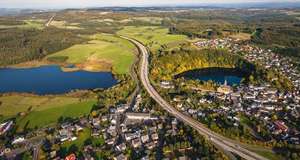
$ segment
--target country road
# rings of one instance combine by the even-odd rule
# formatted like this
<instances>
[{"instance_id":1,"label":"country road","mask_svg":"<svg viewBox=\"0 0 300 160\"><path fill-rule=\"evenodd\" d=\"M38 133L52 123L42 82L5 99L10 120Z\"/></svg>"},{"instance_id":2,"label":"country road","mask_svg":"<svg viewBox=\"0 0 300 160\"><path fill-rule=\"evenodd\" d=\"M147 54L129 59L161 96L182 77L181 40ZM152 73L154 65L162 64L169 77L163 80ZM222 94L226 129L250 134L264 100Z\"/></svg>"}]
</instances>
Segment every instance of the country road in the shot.
<instances>
[{"instance_id":1,"label":"country road","mask_svg":"<svg viewBox=\"0 0 300 160\"><path fill-rule=\"evenodd\" d=\"M147 48L141 43L136 40L126 37L123 36L121 37L130 41L135 44L138 48L142 57L140 65L140 79L143 85L146 90L155 101L162 107L172 115L186 124L198 131L198 133L204 136L215 145L222 148L223 150L234 153L234 154L238 155L243 158L249 160L267 160L267 159L257 154L246 149L241 147L238 143L233 141L210 130L198 121L182 113L172 106L159 95L159 94L151 84L148 75L149 65L148 58L149 56Z\"/></svg>"},{"instance_id":2,"label":"country road","mask_svg":"<svg viewBox=\"0 0 300 160\"><path fill-rule=\"evenodd\" d=\"M51 23L56 15L55 13L48 21L45 25L47 27L49 27Z\"/></svg>"}]
</instances>

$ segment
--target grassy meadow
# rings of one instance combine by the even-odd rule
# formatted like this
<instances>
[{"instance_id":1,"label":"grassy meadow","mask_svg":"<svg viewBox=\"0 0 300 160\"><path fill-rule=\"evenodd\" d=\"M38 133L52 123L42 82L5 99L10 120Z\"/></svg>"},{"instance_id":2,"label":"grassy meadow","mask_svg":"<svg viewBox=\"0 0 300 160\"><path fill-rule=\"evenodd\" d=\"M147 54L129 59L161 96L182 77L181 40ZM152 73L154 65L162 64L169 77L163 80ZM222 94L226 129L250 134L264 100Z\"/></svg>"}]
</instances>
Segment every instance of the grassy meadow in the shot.
<instances>
[{"instance_id":1,"label":"grassy meadow","mask_svg":"<svg viewBox=\"0 0 300 160\"><path fill-rule=\"evenodd\" d=\"M126 27L117 33L120 35L121 35L134 38L138 40L146 45L152 49L150 50L155 50L159 48L160 48L161 45L167 45L176 42L184 41L187 40L187 37L183 35L175 35L169 34L169 32L167 28L159 27L155 26L139 27L132 26L128 26Z\"/></svg>"},{"instance_id":2,"label":"grassy meadow","mask_svg":"<svg viewBox=\"0 0 300 160\"><path fill-rule=\"evenodd\" d=\"M0 29L15 28L31 29L32 28L38 29L42 29L44 28L44 24L47 23L43 20L24 20L24 22L23 20L24 24L12 25L0 25Z\"/></svg>"},{"instance_id":3,"label":"grassy meadow","mask_svg":"<svg viewBox=\"0 0 300 160\"><path fill-rule=\"evenodd\" d=\"M134 51L135 53L135 46L127 41L112 35L104 34L99 34L88 37L91 39L89 42L82 44L78 44L66 49L50 55L46 58L67 57L66 63L76 64L80 66L84 69L93 71L102 70L109 70L111 69L114 73L119 74L126 74L129 72L131 64L133 63L135 56Z\"/></svg>"},{"instance_id":4,"label":"grassy meadow","mask_svg":"<svg viewBox=\"0 0 300 160\"><path fill-rule=\"evenodd\" d=\"M68 23L65 21L55 21L55 20L51 22L50 25L51 26L52 26L63 29L75 29L73 30L80 29L84 29L79 27L79 25L78 27L79 23Z\"/></svg>"},{"instance_id":5,"label":"grassy meadow","mask_svg":"<svg viewBox=\"0 0 300 160\"><path fill-rule=\"evenodd\" d=\"M23 114L17 117L17 124L19 129L21 130L25 127L26 128L30 128L41 127L52 124L56 123L60 117L78 117L87 114L89 114L92 107L96 102L96 99L90 98L85 99L63 96L32 96L15 95L11 96L6 96L0 97L1 104L0 107L0 112L1 116L0 120L3 120L7 118L13 117L21 113Z\"/></svg>"}]
</instances>

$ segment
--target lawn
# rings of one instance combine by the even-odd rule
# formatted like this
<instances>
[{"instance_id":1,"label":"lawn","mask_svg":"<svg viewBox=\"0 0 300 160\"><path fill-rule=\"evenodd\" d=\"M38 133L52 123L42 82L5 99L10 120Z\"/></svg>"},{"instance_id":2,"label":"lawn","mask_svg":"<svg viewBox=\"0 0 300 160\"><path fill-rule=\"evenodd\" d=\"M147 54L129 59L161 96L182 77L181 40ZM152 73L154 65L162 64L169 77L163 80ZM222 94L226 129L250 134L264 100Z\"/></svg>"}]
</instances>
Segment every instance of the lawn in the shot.
<instances>
[{"instance_id":1,"label":"lawn","mask_svg":"<svg viewBox=\"0 0 300 160\"><path fill-rule=\"evenodd\" d=\"M75 104L70 104L59 106L54 106L50 108L43 110L38 110L30 112L29 114L23 117L19 117L17 120L18 130L21 130L27 128L32 128L39 127L37 128L48 126L48 125L57 123L59 118L64 117L64 118L68 117L71 118L78 117L89 114L92 108L92 107L96 102L96 100L88 100L88 101L73 103Z\"/></svg>"},{"instance_id":2,"label":"lawn","mask_svg":"<svg viewBox=\"0 0 300 160\"><path fill-rule=\"evenodd\" d=\"M132 62L133 63L135 56L134 51L135 53L135 46L127 41L112 35L102 34L97 34L88 38L92 39L88 42L83 44L78 44L66 49L53 54L46 58L53 57L69 57L66 61L68 63L80 65L85 69L93 71L93 69L97 71L100 67L100 71L103 68L107 70L108 67L104 66L109 66L112 71L117 74L125 74L129 73Z\"/></svg>"},{"instance_id":3,"label":"lawn","mask_svg":"<svg viewBox=\"0 0 300 160\"><path fill-rule=\"evenodd\" d=\"M89 128L85 128L84 130L79 132L77 135L77 139L74 141L69 141L65 142L60 146L67 149L66 150L70 152L70 148L72 151L72 147L75 146L76 146L76 150L81 151L86 144L91 145L95 147L100 147L104 145L105 143L105 141L103 137L91 137L91 129Z\"/></svg>"},{"instance_id":4,"label":"lawn","mask_svg":"<svg viewBox=\"0 0 300 160\"><path fill-rule=\"evenodd\" d=\"M70 141L64 143L62 146L67 148L68 149L73 145L74 145L80 149L82 149L83 145L84 147L84 142L91 137L91 130L88 128L85 129L81 132L78 134L77 140L73 141L70 142Z\"/></svg>"},{"instance_id":5,"label":"lawn","mask_svg":"<svg viewBox=\"0 0 300 160\"><path fill-rule=\"evenodd\" d=\"M128 27L124 27L120 32L119 30L118 34L121 35L137 39L138 40L148 46L153 50L159 49L158 48L162 45L166 45L170 43L178 42L187 40L187 37L183 35L176 35L168 34L169 32L167 28L165 28L154 26L143 27L127 26Z\"/></svg>"}]
</instances>

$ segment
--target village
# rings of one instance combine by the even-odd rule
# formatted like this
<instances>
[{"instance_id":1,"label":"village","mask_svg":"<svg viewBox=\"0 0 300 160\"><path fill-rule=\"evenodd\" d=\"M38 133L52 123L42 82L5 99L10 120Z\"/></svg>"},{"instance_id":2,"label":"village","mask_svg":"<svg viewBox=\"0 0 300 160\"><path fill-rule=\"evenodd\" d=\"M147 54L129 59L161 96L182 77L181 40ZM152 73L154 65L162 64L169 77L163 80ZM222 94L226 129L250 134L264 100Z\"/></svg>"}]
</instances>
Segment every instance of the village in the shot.
<instances>
[{"instance_id":1,"label":"village","mask_svg":"<svg viewBox=\"0 0 300 160\"><path fill-rule=\"evenodd\" d=\"M291 91L284 91L274 88L271 84L267 82L257 85L248 85L242 84L235 87L229 86L226 82L215 91L202 91L197 90L198 98L187 97L179 95L172 97L171 104L184 113L196 119L205 124L215 122L219 128L226 128L231 127L239 129L241 126L250 128L253 137L264 142L270 142L274 140L280 142L284 141L290 144L300 144L300 129L298 125L300 114L300 73L290 59L279 56L271 51L243 44L238 41L228 38L196 42L195 45L199 47L227 48L230 53L237 54L243 53L243 57L250 62L258 62L267 69L272 68L286 76L292 83L295 88ZM32 151L34 155L38 155L39 148L43 147L45 154L48 159L60 159L64 157L71 159L78 156L74 154L75 150L62 153L60 147L52 147L55 146L62 146L76 142L81 139L81 136L87 132L97 143L86 140L82 153L84 158L91 159L97 151L101 151L117 160L127 159L132 152L140 158L146 160L151 158L158 147L163 148L164 154L172 152L169 148L170 143L164 142L166 137L174 137L179 136L179 126L183 125L175 118L157 115L155 111L141 106L143 100L141 94L138 93L133 104L121 104L109 107L106 112L100 113L87 117L82 117L78 119L64 122L53 128L44 128L22 135L16 135L9 139L10 147L0 146L0 157L4 157L9 159L13 159L18 155L27 151ZM0 135L4 136L13 129L14 121L7 121L0 125ZM175 88L172 82L162 81L160 87L166 90L171 90ZM177 147L182 151L190 150L192 141L181 143ZM258 121L254 125L250 123L245 125L245 119ZM227 127L224 124L222 117L225 117ZM192 107L190 106L212 106L210 107ZM183 154L181 159L187 158ZM177 148L173 144L171 148ZM212 119L207 118L213 115Z\"/></svg>"},{"instance_id":2,"label":"village","mask_svg":"<svg viewBox=\"0 0 300 160\"><path fill-rule=\"evenodd\" d=\"M227 38L223 39L207 40L204 41L196 42L195 45L201 48L227 48L231 54L242 54L247 61L259 63L267 69L271 68L279 71L282 75L287 77L292 83L294 87L292 91L287 91L279 90L267 82L256 85L248 85L242 84L236 87L228 86L225 79L225 84L219 86L216 91L211 91L194 89L199 96L195 96L198 98L185 97L184 95L178 95L171 97L173 105L183 112L206 124L211 124L212 122L207 121L212 121L217 124L219 128L245 128L245 126L250 130L253 137L264 142L270 142L275 139L278 142L287 142L291 144L300 144L300 129L298 124L300 116L300 75L299 71L289 58L282 57L274 53L270 50L266 50L246 44L246 45L237 40ZM173 82L163 81L160 86L165 89L171 89L175 88ZM245 124L245 119L257 121L257 123L251 123ZM225 117L226 123L227 126L224 126L224 119L221 120L220 117ZM210 115L214 115L212 119L208 120ZM198 107L200 106L212 106L210 107ZM190 107L192 106L199 106L197 107Z\"/></svg>"},{"instance_id":3,"label":"village","mask_svg":"<svg viewBox=\"0 0 300 160\"><path fill-rule=\"evenodd\" d=\"M32 151L34 155L39 155L38 150L42 147L47 159L67 159L78 158L75 153L78 149L70 149L65 153L60 153L62 152L60 147L53 147L56 146L63 146L67 144L71 144L81 139L82 135L86 134L86 131L91 134L87 136L92 138L85 141L84 144L83 155L79 158L89 159L93 159L95 153L100 151L110 157L117 160L124 160L130 158L129 152L134 154L141 159L146 160L154 156L153 153L156 149L158 147L164 148L165 146L169 147L170 144L165 142L165 138L169 137L171 140L179 134L179 127L184 125L178 122L176 118L155 115L155 111L150 111L143 107L141 107L142 98L140 94L138 94L133 105L121 104L113 107L109 107L107 112L89 117L84 117L74 120L63 122L56 127L44 128L29 133L25 135L16 135L8 141L11 143L11 147L0 147L0 157L3 157L7 159L13 159L24 152L28 151ZM4 135L13 128L13 120L0 125L1 135ZM182 145L177 146L177 149L179 149L183 152L191 149L189 142L182 142ZM172 153L171 150L165 149L165 153ZM180 159L186 159L183 153ZM176 143L180 143L180 141L176 141Z\"/></svg>"}]
</instances>

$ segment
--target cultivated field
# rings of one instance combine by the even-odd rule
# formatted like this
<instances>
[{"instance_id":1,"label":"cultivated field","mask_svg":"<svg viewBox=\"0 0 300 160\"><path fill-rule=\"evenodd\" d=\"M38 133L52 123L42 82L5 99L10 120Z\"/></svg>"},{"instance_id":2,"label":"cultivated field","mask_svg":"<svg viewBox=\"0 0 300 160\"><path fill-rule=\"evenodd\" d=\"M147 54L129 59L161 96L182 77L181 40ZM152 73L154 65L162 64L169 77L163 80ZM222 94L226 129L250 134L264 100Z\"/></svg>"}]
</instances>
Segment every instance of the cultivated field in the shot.
<instances>
[{"instance_id":1,"label":"cultivated field","mask_svg":"<svg viewBox=\"0 0 300 160\"><path fill-rule=\"evenodd\" d=\"M135 47L129 42L120 38L111 35L103 34L97 34L88 38L92 39L88 42L83 44L78 44L66 49L53 54L47 57L47 59L51 59L55 58L59 59L59 57L66 57L66 63L76 64L76 66L82 69L92 71L112 70L115 74L126 74L129 72L131 64L133 63L135 56L134 51L135 53Z\"/></svg>"},{"instance_id":2,"label":"cultivated field","mask_svg":"<svg viewBox=\"0 0 300 160\"><path fill-rule=\"evenodd\" d=\"M50 24L50 26L52 26L63 29L76 29L74 30L79 29L83 29L81 28L79 26L78 27L79 23L68 23L65 21L52 21Z\"/></svg>"},{"instance_id":3,"label":"cultivated field","mask_svg":"<svg viewBox=\"0 0 300 160\"><path fill-rule=\"evenodd\" d=\"M123 27L125 28L118 32L119 35L123 35L125 36L134 38L140 41L151 48L153 50L155 50L161 47L161 45L165 45L176 42L187 40L187 37L183 35L174 35L168 34L169 32L167 28L153 26L141 27L127 26L129 27Z\"/></svg>"},{"instance_id":4,"label":"cultivated field","mask_svg":"<svg viewBox=\"0 0 300 160\"><path fill-rule=\"evenodd\" d=\"M43 29L44 27L45 21L43 20L24 20L24 24L12 25L0 25L0 29L15 28L19 28L28 29L32 28L39 29Z\"/></svg>"}]
</instances>

